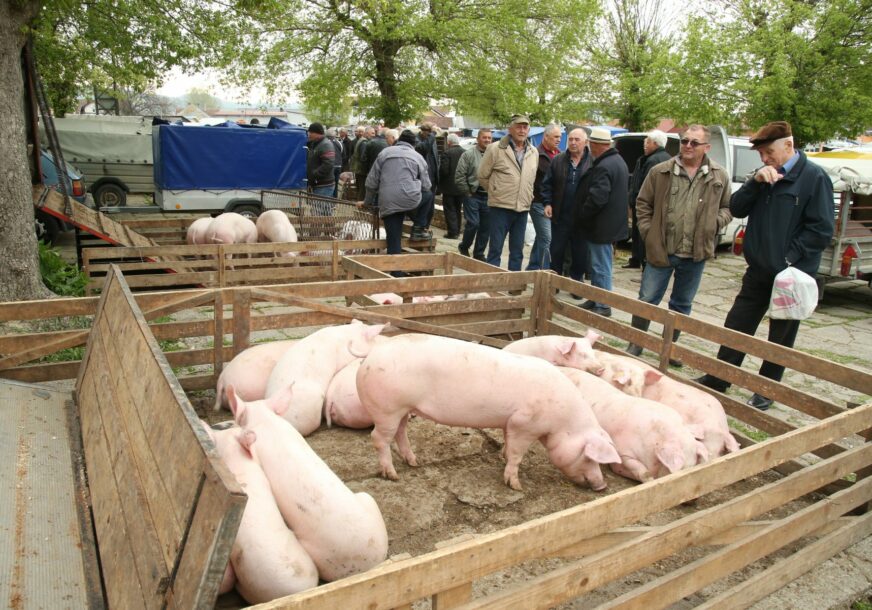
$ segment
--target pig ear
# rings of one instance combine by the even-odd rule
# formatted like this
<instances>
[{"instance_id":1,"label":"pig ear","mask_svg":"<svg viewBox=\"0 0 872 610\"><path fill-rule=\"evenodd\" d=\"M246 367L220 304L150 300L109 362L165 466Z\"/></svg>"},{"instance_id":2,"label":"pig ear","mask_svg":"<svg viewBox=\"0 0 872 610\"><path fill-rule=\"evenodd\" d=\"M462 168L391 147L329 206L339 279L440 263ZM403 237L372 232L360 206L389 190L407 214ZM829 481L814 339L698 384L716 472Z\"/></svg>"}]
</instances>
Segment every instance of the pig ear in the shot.
<instances>
[{"instance_id":1,"label":"pig ear","mask_svg":"<svg viewBox=\"0 0 872 610\"><path fill-rule=\"evenodd\" d=\"M281 417L286 412L290 405L293 398L293 388L294 382L293 382L278 393L265 400L266 406L272 411Z\"/></svg>"},{"instance_id":2,"label":"pig ear","mask_svg":"<svg viewBox=\"0 0 872 610\"><path fill-rule=\"evenodd\" d=\"M368 340L370 340L377 336L387 329L390 323L383 323L385 324L372 325L367 328L365 332L365 335Z\"/></svg>"},{"instance_id":3,"label":"pig ear","mask_svg":"<svg viewBox=\"0 0 872 610\"><path fill-rule=\"evenodd\" d=\"M679 446L675 443L670 441L666 443L655 445L655 454L659 461L672 473L679 471L684 465L684 461L682 453Z\"/></svg>"},{"instance_id":4,"label":"pig ear","mask_svg":"<svg viewBox=\"0 0 872 610\"><path fill-rule=\"evenodd\" d=\"M696 444L696 448L697 464L702 464L708 462L710 459L710 455L705 445L697 440Z\"/></svg>"},{"instance_id":5,"label":"pig ear","mask_svg":"<svg viewBox=\"0 0 872 610\"><path fill-rule=\"evenodd\" d=\"M687 428L687 429L693 436L696 440L703 440L705 437L705 432L704 427L700 424L688 424L684 426Z\"/></svg>"},{"instance_id":6,"label":"pig ear","mask_svg":"<svg viewBox=\"0 0 872 610\"><path fill-rule=\"evenodd\" d=\"M629 384L631 380L631 376L628 371L622 371L614 376L613 380L621 386L624 387Z\"/></svg>"},{"instance_id":7,"label":"pig ear","mask_svg":"<svg viewBox=\"0 0 872 610\"><path fill-rule=\"evenodd\" d=\"M608 441L599 436L594 436L585 443L583 451L584 456L600 464L615 463L621 464L621 458L611 442Z\"/></svg>"},{"instance_id":8,"label":"pig ear","mask_svg":"<svg viewBox=\"0 0 872 610\"><path fill-rule=\"evenodd\" d=\"M239 425L244 425L244 423L246 412L245 403L238 398L232 385L226 386L225 391L231 411L234 415L234 417Z\"/></svg>"},{"instance_id":9,"label":"pig ear","mask_svg":"<svg viewBox=\"0 0 872 610\"><path fill-rule=\"evenodd\" d=\"M252 430L248 429L244 429L239 432L236 436L237 440L244 449L252 456L252 446L256 440L256 433Z\"/></svg>"},{"instance_id":10,"label":"pig ear","mask_svg":"<svg viewBox=\"0 0 872 610\"><path fill-rule=\"evenodd\" d=\"M585 337L591 345L592 346L603 336L592 329L588 329Z\"/></svg>"},{"instance_id":11,"label":"pig ear","mask_svg":"<svg viewBox=\"0 0 872 610\"><path fill-rule=\"evenodd\" d=\"M664 375L659 371L648 369L646 369L644 376L645 380L644 385L652 385L659 381Z\"/></svg>"},{"instance_id":12,"label":"pig ear","mask_svg":"<svg viewBox=\"0 0 872 610\"><path fill-rule=\"evenodd\" d=\"M739 451L741 447L734 437L730 433L726 433L725 443L727 451L731 453L734 452Z\"/></svg>"},{"instance_id":13,"label":"pig ear","mask_svg":"<svg viewBox=\"0 0 872 610\"><path fill-rule=\"evenodd\" d=\"M561 355L565 356L571 353L576 347L576 343L574 339L569 339L564 341L559 344L558 349Z\"/></svg>"}]
</instances>

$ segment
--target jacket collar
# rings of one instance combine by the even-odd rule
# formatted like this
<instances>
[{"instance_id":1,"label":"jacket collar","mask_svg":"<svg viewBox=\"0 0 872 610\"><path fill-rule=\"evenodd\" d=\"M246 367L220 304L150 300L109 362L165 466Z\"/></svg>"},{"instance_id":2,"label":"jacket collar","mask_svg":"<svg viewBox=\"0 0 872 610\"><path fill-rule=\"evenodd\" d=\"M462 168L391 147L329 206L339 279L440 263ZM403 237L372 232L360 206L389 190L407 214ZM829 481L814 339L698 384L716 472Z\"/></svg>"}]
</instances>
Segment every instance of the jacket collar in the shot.
<instances>
[{"instance_id":1,"label":"jacket collar","mask_svg":"<svg viewBox=\"0 0 872 610\"><path fill-rule=\"evenodd\" d=\"M593 160L593 165L599 164L600 162L608 157L619 154L618 150L613 147L607 150L600 156Z\"/></svg>"}]
</instances>

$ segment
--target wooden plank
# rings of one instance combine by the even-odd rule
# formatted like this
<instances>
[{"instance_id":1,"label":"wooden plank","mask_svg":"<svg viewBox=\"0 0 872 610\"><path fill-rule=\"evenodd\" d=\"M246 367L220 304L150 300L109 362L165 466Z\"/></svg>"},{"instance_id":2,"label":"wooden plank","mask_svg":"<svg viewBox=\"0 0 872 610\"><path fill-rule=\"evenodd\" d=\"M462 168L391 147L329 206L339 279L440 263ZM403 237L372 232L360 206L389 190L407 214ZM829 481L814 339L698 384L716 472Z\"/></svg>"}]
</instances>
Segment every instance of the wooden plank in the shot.
<instances>
[{"instance_id":1,"label":"wooden plank","mask_svg":"<svg viewBox=\"0 0 872 610\"><path fill-rule=\"evenodd\" d=\"M795 514L771 525L763 531L671 572L598 607L603 610L664 608L686 596L737 570L758 560L825 525L828 521L847 512L872 498L872 480L867 480L799 511ZM872 527L872 516L866 515L867 527Z\"/></svg>"},{"instance_id":2,"label":"wooden plank","mask_svg":"<svg viewBox=\"0 0 872 610\"><path fill-rule=\"evenodd\" d=\"M234 357L249 347L250 343L251 321L251 291L238 291L233 294L233 349Z\"/></svg>"},{"instance_id":3,"label":"wooden plank","mask_svg":"<svg viewBox=\"0 0 872 610\"><path fill-rule=\"evenodd\" d=\"M455 583L475 579L524 560L537 557L545 549L557 548L631 524L644 517L721 488L866 427L872 419L872 402L821 423L813 424L750 448L717 459L704 466L686 470L500 531L480 536L474 540L429 553L398 564L375 568L366 573L266 604L261 608L316 608L329 603L334 607L365 607L375 610L395 607L452 587Z\"/></svg>"},{"instance_id":4,"label":"wooden plank","mask_svg":"<svg viewBox=\"0 0 872 610\"><path fill-rule=\"evenodd\" d=\"M698 606L696 610L730 610L734 608L747 607L791 582L853 544L872 534L872 512L860 517L842 518L839 522L842 527L806 547L779 561L769 568L758 573L726 591Z\"/></svg>"},{"instance_id":5,"label":"wooden plank","mask_svg":"<svg viewBox=\"0 0 872 610\"><path fill-rule=\"evenodd\" d=\"M96 312L99 301L99 297L79 297L75 298L65 298L9 302L0 302L0 322L31 320L39 320L47 318L65 316L81 316L92 315Z\"/></svg>"},{"instance_id":6,"label":"wooden plank","mask_svg":"<svg viewBox=\"0 0 872 610\"><path fill-rule=\"evenodd\" d=\"M472 583L468 582L442 592L436 594L432 596L432 610L450 610L459 607L472 599Z\"/></svg>"}]
</instances>

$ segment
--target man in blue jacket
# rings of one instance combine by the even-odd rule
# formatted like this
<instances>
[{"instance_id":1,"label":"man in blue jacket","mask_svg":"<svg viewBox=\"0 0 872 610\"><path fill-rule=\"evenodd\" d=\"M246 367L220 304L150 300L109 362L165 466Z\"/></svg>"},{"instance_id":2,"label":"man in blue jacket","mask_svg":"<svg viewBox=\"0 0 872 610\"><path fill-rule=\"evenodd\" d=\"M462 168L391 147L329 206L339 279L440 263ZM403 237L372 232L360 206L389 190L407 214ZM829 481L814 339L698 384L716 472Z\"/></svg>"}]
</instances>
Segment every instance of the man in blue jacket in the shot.
<instances>
[{"instance_id":1,"label":"man in blue jacket","mask_svg":"<svg viewBox=\"0 0 872 610\"><path fill-rule=\"evenodd\" d=\"M725 321L724 327L753 335L768 309L775 275L790 265L814 277L819 267L822 251L830 243L834 230L834 206L832 182L823 169L808 161L804 153L795 150L790 123L776 121L765 125L751 137L752 148L758 151L764 166L757 170L731 198L730 210L735 218L748 218L744 244L744 254L748 267L742 281L742 286ZM793 347L800 324L798 320L770 319L768 341L787 347ZM717 358L739 367L746 354L722 345ZM778 381L782 379L784 366L764 361L760 369L760 375ZM724 392L730 384L710 374L696 380L713 389ZM764 411L771 406L772 400L755 393L747 404Z\"/></svg>"}]
</instances>

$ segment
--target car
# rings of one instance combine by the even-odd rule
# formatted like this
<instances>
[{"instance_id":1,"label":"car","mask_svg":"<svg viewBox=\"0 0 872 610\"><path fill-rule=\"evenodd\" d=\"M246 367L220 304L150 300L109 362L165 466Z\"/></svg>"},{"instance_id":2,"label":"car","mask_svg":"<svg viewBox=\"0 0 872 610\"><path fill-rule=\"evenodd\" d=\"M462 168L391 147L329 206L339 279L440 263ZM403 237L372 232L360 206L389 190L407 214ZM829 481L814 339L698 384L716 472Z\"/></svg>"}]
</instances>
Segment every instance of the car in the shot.
<instances>
[{"instance_id":1,"label":"car","mask_svg":"<svg viewBox=\"0 0 872 610\"><path fill-rule=\"evenodd\" d=\"M48 244L53 244L61 232L73 229L70 225L38 208L35 211L35 219L37 238ZM45 186L61 192L58 168L52 155L47 151L41 149L40 161L42 182ZM70 164L66 164L67 173L66 184L67 192L70 197L84 204L86 199L86 191L83 177L79 171Z\"/></svg>"}]
</instances>

